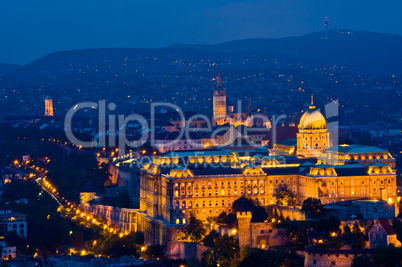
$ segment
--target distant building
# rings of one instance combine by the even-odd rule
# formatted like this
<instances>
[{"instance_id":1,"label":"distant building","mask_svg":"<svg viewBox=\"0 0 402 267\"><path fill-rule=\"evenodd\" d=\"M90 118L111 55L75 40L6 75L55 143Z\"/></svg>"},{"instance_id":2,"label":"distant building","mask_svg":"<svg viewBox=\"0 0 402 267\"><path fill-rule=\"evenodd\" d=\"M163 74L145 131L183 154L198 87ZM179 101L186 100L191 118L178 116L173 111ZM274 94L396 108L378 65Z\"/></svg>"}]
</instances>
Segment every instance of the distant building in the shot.
<instances>
[{"instance_id":1,"label":"distant building","mask_svg":"<svg viewBox=\"0 0 402 267\"><path fill-rule=\"evenodd\" d=\"M26 215L21 213L13 212L10 210L1 210L0 213L0 236L1 236L5 238L8 232L14 231L15 232L20 236L26 238L27 236L27 226Z\"/></svg>"},{"instance_id":2,"label":"distant building","mask_svg":"<svg viewBox=\"0 0 402 267\"><path fill-rule=\"evenodd\" d=\"M318 156L318 159L324 164L342 165L349 164L362 164L377 167L376 171L380 173L382 168L389 168L387 167L395 168L395 160L390 153L390 152L380 148L371 146L359 145L355 144L351 145L346 144L342 144L326 149L322 154Z\"/></svg>"},{"instance_id":3,"label":"distant building","mask_svg":"<svg viewBox=\"0 0 402 267\"><path fill-rule=\"evenodd\" d=\"M6 242L4 241L0 241L0 248L1 246L0 255L1 259L8 260L12 259L17 257L17 250L15 246L8 246Z\"/></svg>"},{"instance_id":4,"label":"distant building","mask_svg":"<svg viewBox=\"0 0 402 267\"><path fill-rule=\"evenodd\" d=\"M304 156L316 156L329 147L329 133L326 126L326 121L324 117L319 110L317 110L313 103L313 98L311 104L308 111L305 112L302 116L298 127L299 131L297 135L297 154Z\"/></svg>"},{"instance_id":5,"label":"distant building","mask_svg":"<svg viewBox=\"0 0 402 267\"><path fill-rule=\"evenodd\" d=\"M389 220L384 218L381 218L374 221L374 225L369 232L369 246L372 250L373 249L378 246L381 246L386 247L391 244L396 247L400 247L401 246L401 242L397 239L397 234L396 232L389 222Z\"/></svg>"},{"instance_id":6,"label":"distant building","mask_svg":"<svg viewBox=\"0 0 402 267\"><path fill-rule=\"evenodd\" d=\"M91 183L89 182L83 186L80 191L80 201L81 205L82 205L94 199L96 199L101 198L97 195L98 189Z\"/></svg>"},{"instance_id":7,"label":"distant building","mask_svg":"<svg viewBox=\"0 0 402 267\"><path fill-rule=\"evenodd\" d=\"M339 202L332 204L326 205L324 206L327 212L332 215L337 217L339 220L343 220L360 219L367 220L383 218L395 218L399 213L399 208L397 205L391 204L386 201L382 200L369 200L359 200Z\"/></svg>"},{"instance_id":8,"label":"distant building","mask_svg":"<svg viewBox=\"0 0 402 267\"><path fill-rule=\"evenodd\" d=\"M226 96L226 88L222 88L222 83L221 79L220 72L218 72L217 81L217 85L213 92L213 117L212 121L213 125L221 125L230 124L236 127L239 125L244 125L250 127L271 128L271 123L267 115L257 110L257 112L252 111L251 106L251 102L250 100L247 112L233 112L233 107L230 108L228 113L227 101Z\"/></svg>"},{"instance_id":9,"label":"distant building","mask_svg":"<svg viewBox=\"0 0 402 267\"><path fill-rule=\"evenodd\" d=\"M222 88L222 84L221 80L220 71L218 71L218 75L216 79L217 81L217 86L215 90L214 88L213 95L213 123L220 125L224 124L224 122L223 121L227 114L226 93L226 89Z\"/></svg>"},{"instance_id":10,"label":"distant building","mask_svg":"<svg viewBox=\"0 0 402 267\"><path fill-rule=\"evenodd\" d=\"M44 116L54 116L53 105L53 101L51 97L49 96L48 95L45 99L45 112Z\"/></svg>"},{"instance_id":11,"label":"distant building","mask_svg":"<svg viewBox=\"0 0 402 267\"><path fill-rule=\"evenodd\" d=\"M329 148L330 145L329 140L329 131L327 130L326 121L322 113L314 106L312 98L309 110L302 115L298 127L297 139L284 140L281 142L273 144L272 155L297 155L305 157L319 157L325 149Z\"/></svg>"}]
</instances>

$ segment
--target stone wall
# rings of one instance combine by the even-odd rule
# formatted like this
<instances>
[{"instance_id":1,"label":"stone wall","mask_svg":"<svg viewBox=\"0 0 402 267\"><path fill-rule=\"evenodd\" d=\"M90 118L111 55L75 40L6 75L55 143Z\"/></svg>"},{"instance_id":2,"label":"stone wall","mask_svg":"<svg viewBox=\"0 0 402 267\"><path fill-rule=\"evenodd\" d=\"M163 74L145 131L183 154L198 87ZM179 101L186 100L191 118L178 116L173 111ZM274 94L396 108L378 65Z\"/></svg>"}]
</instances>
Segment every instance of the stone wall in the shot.
<instances>
[{"instance_id":1,"label":"stone wall","mask_svg":"<svg viewBox=\"0 0 402 267\"><path fill-rule=\"evenodd\" d=\"M328 211L331 215L338 217L341 220L351 220L352 218L359 219L364 219L393 218L399 213L399 208L397 212L396 209L395 204L389 204L388 202L379 200L358 200L354 201L348 201L327 205L324 206Z\"/></svg>"},{"instance_id":2,"label":"stone wall","mask_svg":"<svg viewBox=\"0 0 402 267\"><path fill-rule=\"evenodd\" d=\"M305 251L305 260L304 265L305 267L314 266L320 267L335 266L348 267L352 265L353 259L357 256L366 255L370 255L375 251L371 249L359 249L355 250L351 249L334 249L336 250L329 249L307 248Z\"/></svg>"},{"instance_id":3,"label":"stone wall","mask_svg":"<svg viewBox=\"0 0 402 267\"><path fill-rule=\"evenodd\" d=\"M193 242L173 241L169 241L167 244L167 257L170 259L184 259L188 260L195 259L199 261L202 259L202 254L207 250L211 248L206 246L205 246L197 242Z\"/></svg>"},{"instance_id":4,"label":"stone wall","mask_svg":"<svg viewBox=\"0 0 402 267\"><path fill-rule=\"evenodd\" d=\"M366 200L368 201L354 201L354 203L353 204L357 206L363 219L368 219L389 218L395 218L395 205L393 204L389 204L385 201L372 201Z\"/></svg>"},{"instance_id":5,"label":"stone wall","mask_svg":"<svg viewBox=\"0 0 402 267\"><path fill-rule=\"evenodd\" d=\"M285 206L275 205L269 205L266 207L268 214L273 215L277 215L284 218L284 219L288 219L293 221L296 220L296 221L301 220L306 220L307 216L305 212L300 209Z\"/></svg>"},{"instance_id":6,"label":"stone wall","mask_svg":"<svg viewBox=\"0 0 402 267\"><path fill-rule=\"evenodd\" d=\"M307 267L313 266L322 267L333 266L350 267L352 264L354 258L354 254L330 254L318 253L306 252L305 255L305 259L304 266Z\"/></svg>"},{"instance_id":7,"label":"stone wall","mask_svg":"<svg viewBox=\"0 0 402 267\"><path fill-rule=\"evenodd\" d=\"M278 228L274 227L272 223L264 222L262 223L251 223L251 246L259 248L264 249L275 246L280 246L285 245L289 243L289 238L286 229L282 228Z\"/></svg>"}]
</instances>

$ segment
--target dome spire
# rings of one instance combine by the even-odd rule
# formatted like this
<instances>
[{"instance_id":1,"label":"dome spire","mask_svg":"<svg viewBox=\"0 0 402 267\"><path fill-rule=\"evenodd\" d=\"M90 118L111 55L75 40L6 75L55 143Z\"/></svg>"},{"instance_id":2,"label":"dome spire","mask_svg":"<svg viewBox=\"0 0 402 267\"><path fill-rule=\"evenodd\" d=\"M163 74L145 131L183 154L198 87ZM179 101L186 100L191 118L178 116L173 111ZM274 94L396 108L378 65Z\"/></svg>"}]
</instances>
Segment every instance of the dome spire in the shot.
<instances>
[{"instance_id":1,"label":"dome spire","mask_svg":"<svg viewBox=\"0 0 402 267\"><path fill-rule=\"evenodd\" d=\"M312 109L310 110L315 109L315 107L313 103L313 94L311 94L311 106L310 104L309 109Z\"/></svg>"}]
</instances>

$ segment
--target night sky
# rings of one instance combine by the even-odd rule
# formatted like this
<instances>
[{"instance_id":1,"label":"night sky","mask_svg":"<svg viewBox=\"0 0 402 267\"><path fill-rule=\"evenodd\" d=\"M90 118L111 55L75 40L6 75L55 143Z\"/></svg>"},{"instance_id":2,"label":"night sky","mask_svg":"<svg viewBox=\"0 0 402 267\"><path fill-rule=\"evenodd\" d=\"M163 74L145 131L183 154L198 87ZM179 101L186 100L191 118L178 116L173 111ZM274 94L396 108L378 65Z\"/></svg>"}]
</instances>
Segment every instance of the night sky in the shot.
<instances>
[{"instance_id":1,"label":"night sky","mask_svg":"<svg viewBox=\"0 0 402 267\"><path fill-rule=\"evenodd\" d=\"M371 0L294 0L204 0L200 1L166 0L67 0L0 0L0 62L7 63L25 64L50 52L73 49L109 47L163 47L176 43L194 44L199 43L215 43L248 38L271 38L303 35L324 29L324 17L329 16L330 28L342 28L402 34L402 24L400 16L402 1L398 0L375 1Z\"/></svg>"}]
</instances>

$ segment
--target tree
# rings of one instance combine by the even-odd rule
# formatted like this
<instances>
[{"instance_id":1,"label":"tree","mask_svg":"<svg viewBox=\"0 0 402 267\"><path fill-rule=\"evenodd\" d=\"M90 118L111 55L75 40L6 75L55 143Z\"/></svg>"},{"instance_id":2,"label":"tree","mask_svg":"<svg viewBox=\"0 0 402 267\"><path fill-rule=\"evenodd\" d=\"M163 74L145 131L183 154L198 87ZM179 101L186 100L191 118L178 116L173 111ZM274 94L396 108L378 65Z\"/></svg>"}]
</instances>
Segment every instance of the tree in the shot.
<instances>
[{"instance_id":1,"label":"tree","mask_svg":"<svg viewBox=\"0 0 402 267\"><path fill-rule=\"evenodd\" d=\"M224 220L225 220L227 215L225 211L224 211L220 213L216 219L216 222L219 224L224 224Z\"/></svg>"},{"instance_id":2,"label":"tree","mask_svg":"<svg viewBox=\"0 0 402 267\"><path fill-rule=\"evenodd\" d=\"M380 247L382 246L377 247L375 253L373 254L373 258L375 263L380 266L401 266L402 258L402 248L399 247L397 248L392 245L387 246L389 247Z\"/></svg>"},{"instance_id":3,"label":"tree","mask_svg":"<svg viewBox=\"0 0 402 267\"><path fill-rule=\"evenodd\" d=\"M154 259L159 260L164 259L165 255L164 247L161 245L150 245L152 246L148 246L146 251L145 253L149 259Z\"/></svg>"},{"instance_id":4,"label":"tree","mask_svg":"<svg viewBox=\"0 0 402 267\"><path fill-rule=\"evenodd\" d=\"M289 240L293 243L296 248L304 248L305 246L308 242L307 233L307 229L301 225L300 225L296 228L291 230L289 234Z\"/></svg>"},{"instance_id":5,"label":"tree","mask_svg":"<svg viewBox=\"0 0 402 267\"><path fill-rule=\"evenodd\" d=\"M268 214L264 208L260 206L251 199L243 197L240 197L240 198L234 201L232 205L232 209L234 214L242 207L246 206L250 208L252 212L252 217L251 221L254 222L263 222L268 218Z\"/></svg>"},{"instance_id":6,"label":"tree","mask_svg":"<svg viewBox=\"0 0 402 267\"><path fill-rule=\"evenodd\" d=\"M321 200L314 198L310 197L303 201L302 210L306 212L311 218L317 218L323 213L324 209L323 205L321 204Z\"/></svg>"},{"instance_id":7,"label":"tree","mask_svg":"<svg viewBox=\"0 0 402 267\"><path fill-rule=\"evenodd\" d=\"M221 212L216 219L216 223L220 225L225 225L230 228L233 228L237 226L237 219L235 214L233 213L226 214L226 212Z\"/></svg>"},{"instance_id":8,"label":"tree","mask_svg":"<svg viewBox=\"0 0 402 267\"><path fill-rule=\"evenodd\" d=\"M214 250L213 249L209 249L203 253L201 261L202 265L202 266L209 267L213 267L217 266L218 262L218 257Z\"/></svg>"},{"instance_id":9,"label":"tree","mask_svg":"<svg viewBox=\"0 0 402 267\"><path fill-rule=\"evenodd\" d=\"M360 256L355 256L355 258L353 260L352 267L375 267L376 265L372 262L368 256L362 255Z\"/></svg>"},{"instance_id":10,"label":"tree","mask_svg":"<svg viewBox=\"0 0 402 267\"><path fill-rule=\"evenodd\" d=\"M197 219L193 213L191 213L189 221L186 228L187 235L190 240L194 242L198 242L202 239L206 232L206 230L201 220Z\"/></svg>"},{"instance_id":11,"label":"tree","mask_svg":"<svg viewBox=\"0 0 402 267\"><path fill-rule=\"evenodd\" d=\"M76 248L83 248L85 245L84 235L82 231L75 231L72 236L71 239L71 245Z\"/></svg>"},{"instance_id":12,"label":"tree","mask_svg":"<svg viewBox=\"0 0 402 267\"><path fill-rule=\"evenodd\" d=\"M249 207L251 209L256 206L256 205L253 200L245 197L241 197L239 198L233 202L232 207L233 213L235 213L241 208L239 207L245 206Z\"/></svg>"},{"instance_id":13,"label":"tree","mask_svg":"<svg viewBox=\"0 0 402 267\"><path fill-rule=\"evenodd\" d=\"M345 225L344 228L344 234L347 236L351 234L351 230L349 226L347 225Z\"/></svg>"},{"instance_id":14,"label":"tree","mask_svg":"<svg viewBox=\"0 0 402 267\"><path fill-rule=\"evenodd\" d=\"M245 247L240 253L241 257L240 256L241 261L239 265L241 267L257 267L272 266L276 267L283 266L303 266L303 258L298 255L294 253L290 253L284 250L263 250L256 248Z\"/></svg>"},{"instance_id":15,"label":"tree","mask_svg":"<svg viewBox=\"0 0 402 267\"><path fill-rule=\"evenodd\" d=\"M294 206L295 204L295 198L293 192L289 190L285 189L280 191L276 194L277 204L284 206Z\"/></svg>"},{"instance_id":16,"label":"tree","mask_svg":"<svg viewBox=\"0 0 402 267\"><path fill-rule=\"evenodd\" d=\"M203 253L202 262L203 266L218 266L227 267L231 266L235 262L238 257L238 241L232 236L225 235L223 236L219 236L215 238L214 244L214 248L208 250Z\"/></svg>"},{"instance_id":17,"label":"tree","mask_svg":"<svg viewBox=\"0 0 402 267\"><path fill-rule=\"evenodd\" d=\"M204 245L210 247L215 247L215 240L219 237L219 233L215 230L211 230L209 234L204 237L203 242Z\"/></svg>"},{"instance_id":18,"label":"tree","mask_svg":"<svg viewBox=\"0 0 402 267\"><path fill-rule=\"evenodd\" d=\"M120 257L124 255L127 255L136 257L140 256L140 251L144 241L143 234L139 232L133 232L125 236L121 237L121 238L116 235L111 235L104 239L99 240L96 245L93 249L94 249L95 254L101 254L107 256L116 257Z\"/></svg>"},{"instance_id":19,"label":"tree","mask_svg":"<svg viewBox=\"0 0 402 267\"><path fill-rule=\"evenodd\" d=\"M238 251L238 240L233 236L225 235L217 238L216 237L215 243L215 247L218 252L218 254L224 258L234 258Z\"/></svg>"},{"instance_id":20,"label":"tree","mask_svg":"<svg viewBox=\"0 0 402 267\"><path fill-rule=\"evenodd\" d=\"M364 235L361 231L358 222L356 221L353 226L352 232L355 237L355 242L353 246L354 249L362 249L365 247L366 243L364 239Z\"/></svg>"},{"instance_id":21,"label":"tree","mask_svg":"<svg viewBox=\"0 0 402 267\"><path fill-rule=\"evenodd\" d=\"M252 208L252 217L251 222L263 222L268 219L268 214L264 208L260 206L256 206Z\"/></svg>"},{"instance_id":22,"label":"tree","mask_svg":"<svg viewBox=\"0 0 402 267\"><path fill-rule=\"evenodd\" d=\"M223 223L224 224L228 227L231 228L233 228L237 226L237 218L235 214L231 213L229 213L224 220Z\"/></svg>"}]
</instances>

